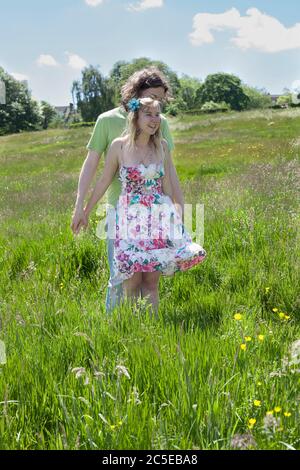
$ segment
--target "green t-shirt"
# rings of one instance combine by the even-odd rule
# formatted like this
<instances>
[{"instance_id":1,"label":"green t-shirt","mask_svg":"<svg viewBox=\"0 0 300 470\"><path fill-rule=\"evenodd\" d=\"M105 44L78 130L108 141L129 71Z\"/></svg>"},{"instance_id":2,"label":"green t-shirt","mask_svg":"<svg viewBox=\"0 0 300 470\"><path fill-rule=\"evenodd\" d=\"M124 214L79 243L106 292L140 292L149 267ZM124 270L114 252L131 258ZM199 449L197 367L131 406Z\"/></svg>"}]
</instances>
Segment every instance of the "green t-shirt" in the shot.
<instances>
[{"instance_id":1,"label":"green t-shirt","mask_svg":"<svg viewBox=\"0 0 300 470\"><path fill-rule=\"evenodd\" d=\"M114 139L120 136L126 127L127 119L127 113L122 107L118 107L99 115L94 128L90 139L86 147L87 149L95 151L100 154L104 153L105 157L108 149ZM111 184L107 190L107 202L114 206L116 205L121 191L121 183L118 177L118 173L117 171ZM168 143L170 151L174 150L174 145L173 141L166 118L161 114L161 128L162 136Z\"/></svg>"}]
</instances>

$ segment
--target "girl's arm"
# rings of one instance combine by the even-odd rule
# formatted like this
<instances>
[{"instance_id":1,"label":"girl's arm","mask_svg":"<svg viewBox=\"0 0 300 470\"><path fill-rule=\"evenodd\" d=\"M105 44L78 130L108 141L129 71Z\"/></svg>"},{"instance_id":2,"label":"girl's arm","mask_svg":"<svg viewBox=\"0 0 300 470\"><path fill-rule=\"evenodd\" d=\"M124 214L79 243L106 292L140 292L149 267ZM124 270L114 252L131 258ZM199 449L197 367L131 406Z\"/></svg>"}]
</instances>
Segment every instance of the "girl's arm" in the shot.
<instances>
[{"instance_id":1,"label":"girl's arm","mask_svg":"<svg viewBox=\"0 0 300 470\"><path fill-rule=\"evenodd\" d=\"M111 144L108 150L103 171L101 177L97 181L95 187L89 200L84 210L85 214L89 215L95 205L103 196L111 183L119 165L119 160L118 158L120 146L120 139L115 139Z\"/></svg>"},{"instance_id":2,"label":"girl's arm","mask_svg":"<svg viewBox=\"0 0 300 470\"><path fill-rule=\"evenodd\" d=\"M165 176L163 179L163 190L165 194L169 195L177 207L182 217L182 221L184 221L184 199L183 194L180 187L179 182L176 171L171 156L168 146L167 142L163 139L163 145L165 153Z\"/></svg>"}]
</instances>

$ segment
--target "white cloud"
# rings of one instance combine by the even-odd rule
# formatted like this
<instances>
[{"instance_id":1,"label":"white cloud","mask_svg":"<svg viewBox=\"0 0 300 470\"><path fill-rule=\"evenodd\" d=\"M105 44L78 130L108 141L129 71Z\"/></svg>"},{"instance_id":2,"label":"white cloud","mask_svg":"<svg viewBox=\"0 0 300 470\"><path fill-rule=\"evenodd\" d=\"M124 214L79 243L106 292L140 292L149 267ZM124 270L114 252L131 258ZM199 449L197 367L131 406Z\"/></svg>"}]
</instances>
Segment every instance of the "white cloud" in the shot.
<instances>
[{"instance_id":1,"label":"white cloud","mask_svg":"<svg viewBox=\"0 0 300 470\"><path fill-rule=\"evenodd\" d=\"M37 64L40 66L57 66L59 65L53 57L53 56L46 54L41 54L37 60Z\"/></svg>"},{"instance_id":2,"label":"white cloud","mask_svg":"<svg viewBox=\"0 0 300 470\"><path fill-rule=\"evenodd\" d=\"M102 4L104 0L85 0L85 3L89 6L93 7L97 7L98 5Z\"/></svg>"},{"instance_id":3,"label":"white cloud","mask_svg":"<svg viewBox=\"0 0 300 470\"><path fill-rule=\"evenodd\" d=\"M75 54L67 52L66 53L69 57L68 65L72 68L78 70L80 70L87 66L87 62L82 58L76 54Z\"/></svg>"},{"instance_id":4,"label":"white cloud","mask_svg":"<svg viewBox=\"0 0 300 470\"><path fill-rule=\"evenodd\" d=\"M246 16L241 16L239 12L235 7L223 13L219 14L200 13L195 15L193 19L193 27L194 31L189 35L190 41L194 46L201 46L202 44L213 43L214 41L213 31L235 30L237 35L229 40L239 48L243 50L253 49L271 53L300 48L300 23L295 23L292 27L286 28L279 20L260 11L256 8L251 8L246 11Z\"/></svg>"},{"instance_id":5,"label":"white cloud","mask_svg":"<svg viewBox=\"0 0 300 470\"><path fill-rule=\"evenodd\" d=\"M141 11L152 8L158 8L163 7L163 1L165 0L140 0L140 2L136 4L131 4L126 8L130 11Z\"/></svg>"},{"instance_id":6,"label":"white cloud","mask_svg":"<svg viewBox=\"0 0 300 470\"><path fill-rule=\"evenodd\" d=\"M29 77L23 74L17 73L13 73L15 72L9 74L14 77L17 81L22 81L27 80L28 82L29 78Z\"/></svg>"}]
</instances>

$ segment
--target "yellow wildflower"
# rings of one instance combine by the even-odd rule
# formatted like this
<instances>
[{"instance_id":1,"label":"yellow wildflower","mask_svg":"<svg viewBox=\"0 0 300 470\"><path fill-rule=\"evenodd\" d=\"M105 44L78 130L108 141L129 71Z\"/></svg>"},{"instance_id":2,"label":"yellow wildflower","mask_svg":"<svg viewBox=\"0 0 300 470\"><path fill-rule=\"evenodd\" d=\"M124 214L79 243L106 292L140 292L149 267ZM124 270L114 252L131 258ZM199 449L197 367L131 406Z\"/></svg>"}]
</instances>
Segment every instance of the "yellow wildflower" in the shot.
<instances>
[{"instance_id":1,"label":"yellow wildflower","mask_svg":"<svg viewBox=\"0 0 300 470\"><path fill-rule=\"evenodd\" d=\"M246 342L249 342L253 339L249 336L246 336L244 337Z\"/></svg>"},{"instance_id":2,"label":"yellow wildflower","mask_svg":"<svg viewBox=\"0 0 300 470\"><path fill-rule=\"evenodd\" d=\"M291 413L286 411L284 412L284 416L289 417L291 416Z\"/></svg>"},{"instance_id":3,"label":"yellow wildflower","mask_svg":"<svg viewBox=\"0 0 300 470\"><path fill-rule=\"evenodd\" d=\"M274 406L274 411L277 413L281 411L281 407L277 406L275 408Z\"/></svg>"},{"instance_id":4,"label":"yellow wildflower","mask_svg":"<svg viewBox=\"0 0 300 470\"><path fill-rule=\"evenodd\" d=\"M243 342L240 346L241 350L245 351L246 349L246 344L244 343Z\"/></svg>"},{"instance_id":5,"label":"yellow wildflower","mask_svg":"<svg viewBox=\"0 0 300 470\"><path fill-rule=\"evenodd\" d=\"M234 319L240 321L242 318L242 314L238 313L237 312L234 316Z\"/></svg>"},{"instance_id":6,"label":"yellow wildflower","mask_svg":"<svg viewBox=\"0 0 300 470\"><path fill-rule=\"evenodd\" d=\"M254 400L253 404L254 402L254 406L260 407L261 405L261 401L259 400Z\"/></svg>"},{"instance_id":7,"label":"yellow wildflower","mask_svg":"<svg viewBox=\"0 0 300 470\"><path fill-rule=\"evenodd\" d=\"M274 411L273 413L273 410L270 410L266 412L266 415L273 415Z\"/></svg>"},{"instance_id":8,"label":"yellow wildflower","mask_svg":"<svg viewBox=\"0 0 300 470\"><path fill-rule=\"evenodd\" d=\"M279 312L278 314L281 319L284 319L285 317L285 313L283 312Z\"/></svg>"},{"instance_id":9,"label":"yellow wildflower","mask_svg":"<svg viewBox=\"0 0 300 470\"><path fill-rule=\"evenodd\" d=\"M265 289L265 293L268 293L270 291L270 287L266 287Z\"/></svg>"},{"instance_id":10,"label":"yellow wildflower","mask_svg":"<svg viewBox=\"0 0 300 470\"><path fill-rule=\"evenodd\" d=\"M278 308L273 308L272 311L276 313L277 311L278 313Z\"/></svg>"},{"instance_id":11,"label":"yellow wildflower","mask_svg":"<svg viewBox=\"0 0 300 470\"><path fill-rule=\"evenodd\" d=\"M248 428L251 429L252 429L255 423L256 423L256 419L254 418L250 418L248 421Z\"/></svg>"},{"instance_id":12,"label":"yellow wildflower","mask_svg":"<svg viewBox=\"0 0 300 470\"><path fill-rule=\"evenodd\" d=\"M288 315L284 315L284 319L286 320L290 319L290 316Z\"/></svg>"},{"instance_id":13,"label":"yellow wildflower","mask_svg":"<svg viewBox=\"0 0 300 470\"><path fill-rule=\"evenodd\" d=\"M263 341L264 339L264 335L260 334L259 336L258 334L258 339L259 341Z\"/></svg>"}]
</instances>

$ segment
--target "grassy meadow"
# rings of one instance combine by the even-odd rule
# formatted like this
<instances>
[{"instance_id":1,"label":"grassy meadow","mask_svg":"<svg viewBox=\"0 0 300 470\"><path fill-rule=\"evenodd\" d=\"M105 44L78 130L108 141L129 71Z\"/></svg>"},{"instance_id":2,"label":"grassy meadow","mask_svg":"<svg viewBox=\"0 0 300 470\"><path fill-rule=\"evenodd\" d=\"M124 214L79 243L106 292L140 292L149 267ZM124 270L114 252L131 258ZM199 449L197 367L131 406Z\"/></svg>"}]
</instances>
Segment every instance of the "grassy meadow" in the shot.
<instances>
[{"instance_id":1,"label":"grassy meadow","mask_svg":"<svg viewBox=\"0 0 300 470\"><path fill-rule=\"evenodd\" d=\"M285 109L209 115L176 117L169 120L176 146L173 156L187 203L204 203L204 246L208 257L202 264L172 277L161 277L159 319L152 318L142 301L131 310L126 304L107 315L105 311L105 295L109 274L105 241L96 237L97 216L94 209L88 230L74 238L70 226L79 174L92 128L51 130L0 137L0 216L0 347L0 449L274 449L291 450L300 448L299 413L300 389L300 278L299 255L300 137L300 109Z\"/></svg>"}]
</instances>

